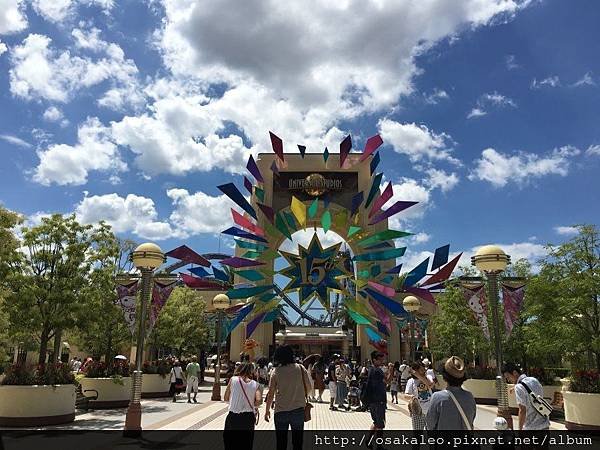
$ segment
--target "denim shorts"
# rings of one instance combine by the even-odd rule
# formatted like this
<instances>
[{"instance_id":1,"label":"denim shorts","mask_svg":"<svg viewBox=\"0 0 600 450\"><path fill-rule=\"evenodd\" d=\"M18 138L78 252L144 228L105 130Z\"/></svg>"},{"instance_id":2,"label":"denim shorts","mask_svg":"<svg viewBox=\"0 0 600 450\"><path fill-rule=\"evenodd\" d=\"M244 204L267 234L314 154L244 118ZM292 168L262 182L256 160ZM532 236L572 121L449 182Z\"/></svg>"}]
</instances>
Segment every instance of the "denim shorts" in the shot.
<instances>
[{"instance_id":1,"label":"denim shorts","mask_svg":"<svg viewBox=\"0 0 600 450\"><path fill-rule=\"evenodd\" d=\"M371 416L373 423L376 428L381 429L385 428L386 403L384 402L369 403L369 408Z\"/></svg>"}]
</instances>

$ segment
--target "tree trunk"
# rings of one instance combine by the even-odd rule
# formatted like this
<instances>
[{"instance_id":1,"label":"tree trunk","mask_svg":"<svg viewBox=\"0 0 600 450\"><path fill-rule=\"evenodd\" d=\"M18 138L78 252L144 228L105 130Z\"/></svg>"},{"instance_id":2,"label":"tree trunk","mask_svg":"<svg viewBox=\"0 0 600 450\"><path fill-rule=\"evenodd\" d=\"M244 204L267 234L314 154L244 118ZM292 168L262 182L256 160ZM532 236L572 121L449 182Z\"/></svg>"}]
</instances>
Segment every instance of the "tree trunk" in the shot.
<instances>
[{"instance_id":1,"label":"tree trunk","mask_svg":"<svg viewBox=\"0 0 600 450\"><path fill-rule=\"evenodd\" d=\"M105 360L107 364L111 361L113 356L112 353L112 328L109 328L108 332L107 341L106 351L105 356Z\"/></svg>"},{"instance_id":2,"label":"tree trunk","mask_svg":"<svg viewBox=\"0 0 600 450\"><path fill-rule=\"evenodd\" d=\"M56 362L60 361L62 355L61 354L62 347L61 343L62 337L62 329L56 329L55 332L53 350L53 357L54 361L52 361L52 363L56 363Z\"/></svg>"},{"instance_id":3,"label":"tree trunk","mask_svg":"<svg viewBox=\"0 0 600 450\"><path fill-rule=\"evenodd\" d=\"M45 364L47 356L47 352L49 339L49 330L45 329L44 329L40 337L40 343L38 363L39 365Z\"/></svg>"}]
</instances>

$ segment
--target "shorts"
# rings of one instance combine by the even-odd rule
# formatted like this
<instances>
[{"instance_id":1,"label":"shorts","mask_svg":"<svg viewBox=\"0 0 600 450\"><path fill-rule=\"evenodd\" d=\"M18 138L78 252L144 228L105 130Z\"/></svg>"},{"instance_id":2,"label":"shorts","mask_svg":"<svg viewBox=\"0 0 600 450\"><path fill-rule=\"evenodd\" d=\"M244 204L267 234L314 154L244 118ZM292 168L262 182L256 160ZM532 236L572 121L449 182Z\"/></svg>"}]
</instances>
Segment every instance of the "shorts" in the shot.
<instances>
[{"instance_id":1,"label":"shorts","mask_svg":"<svg viewBox=\"0 0 600 450\"><path fill-rule=\"evenodd\" d=\"M198 392L198 377L194 376L190 376L187 381L186 392L188 394L189 394L193 391L196 395Z\"/></svg>"},{"instance_id":2,"label":"shorts","mask_svg":"<svg viewBox=\"0 0 600 450\"><path fill-rule=\"evenodd\" d=\"M336 397L337 387L337 382L333 381L330 381L328 387L329 387L330 397L332 399L335 401Z\"/></svg>"},{"instance_id":3,"label":"shorts","mask_svg":"<svg viewBox=\"0 0 600 450\"><path fill-rule=\"evenodd\" d=\"M386 420L385 416L386 412L386 402L376 402L374 403L369 403L369 408L374 427L378 429L382 429L385 428L385 424Z\"/></svg>"}]
</instances>

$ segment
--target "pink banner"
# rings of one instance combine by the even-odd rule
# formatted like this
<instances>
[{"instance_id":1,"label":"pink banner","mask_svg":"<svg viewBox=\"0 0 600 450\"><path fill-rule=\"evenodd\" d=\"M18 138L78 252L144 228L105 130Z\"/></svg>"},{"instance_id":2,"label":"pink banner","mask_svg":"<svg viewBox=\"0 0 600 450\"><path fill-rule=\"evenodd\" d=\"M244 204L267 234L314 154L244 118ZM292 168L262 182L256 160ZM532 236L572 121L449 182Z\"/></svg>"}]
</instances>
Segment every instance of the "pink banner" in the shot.
<instances>
[{"instance_id":1,"label":"pink banner","mask_svg":"<svg viewBox=\"0 0 600 450\"><path fill-rule=\"evenodd\" d=\"M386 286L376 282L371 281L367 281L369 285L383 294L390 297L394 297L395 295L395 289L392 287Z\"/></svg>"},{"instance_id":2,"label":"pink banner","mask_svg":"<svg viewBox=\"0 0 600 450\"><path fill-rule=\"evenodd\" d=\"M151 332L162 309L166 303L168 299L176 285L176 282L171 282L167 284L155 281L153 287L151 303L150 314L150 324L148 334Z\"/></svg>"},{"instance_id":3,"label":"pink banner","mask_svg":"<svg viewBox=\"0 0 600 450\"><path fill-rule=\"evenodd\" d=\"M525 285L513 287L503 284L502 289L504 309L504 319L507 336L511 334L514 324L518 318L524 302Z\"/></svg>"},{"instance_id":4,"label":"pink banner","mask_svg":"<svg viewBox=\"0 0 600 450\"><path fill-rule=\"evenodd\" d=\"M121 308L123 312L124 318L132 334L135 332L136 318L136 308L137 298L138 282L136 281L125 285L117 283L116 287L117 295L117 303Z\"/></svg>"},{"instance_id":5,"label":"pink banner","mask_svg":"<svg viewBox=\"0 0 600 450\"><path fill-rule=\"evenodd\" d=\"M379 304L375 301L371 299L369 299L369 303L372 308L375 312L380 322L384 324L390 331L391 329L391 321L389 315L387 314L385 309Z\"/></svg>"},{"instance_id":6,"label":"pink banner","mask_svg":"<svg viewBox=\"0 0 600 450\"><path fill-rule=\"evenodd\" d=\"M475 318L480 326L486 339L490 340L490 333L487 318L487 308L485 288L483 284L481 286L471 289L463 288L468 305L475 317Z\"/></svg>"}]
</instances>

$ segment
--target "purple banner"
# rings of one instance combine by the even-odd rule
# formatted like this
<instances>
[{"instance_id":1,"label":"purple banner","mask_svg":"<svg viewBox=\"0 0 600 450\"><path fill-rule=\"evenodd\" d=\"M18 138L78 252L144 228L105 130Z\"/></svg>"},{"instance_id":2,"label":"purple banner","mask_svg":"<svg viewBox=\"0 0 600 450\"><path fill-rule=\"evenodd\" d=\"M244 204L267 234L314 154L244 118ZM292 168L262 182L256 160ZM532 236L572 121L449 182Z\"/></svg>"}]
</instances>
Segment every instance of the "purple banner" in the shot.
<instances>
[{"instance_id":1,"label":"purple banner","mask_svg":"<svg viewBox=\"0 0 600 450\"><path fill-rule=\"evenodd\" d=\"M507 335L510 335L524 303L525 285L514 287L502 284L502 289L504 309L504 318L506 331Z\"/></svg>"},{"instance_id":2,"label":"purple banner","mask_svg":"<svg viewBox=\"0 0 600 450\"><path fill-rule=\"evenodd\" d=\"M155 280L153 288L150 312L150 324L148 334L151 332L162 309L166 303L173 290L176 286L176 282L164 283L159 282Z\"/></svg>"},{"instance_id":3,"label":"purple banner","mask_svg":"<svg viewBox=\"0 0 600 450\"><path fill-rule=\"evenodd\" d=\"M132 334L135 332L136 312L138 282L136 281L126 285L117 283L116 287L117 295L117 303L121 308L123 312L124 318Z\"/></svg>"},{"instance_id":4,"label":"purple banner","mask_svg":"<svg viewBox=\"0 0 600 450\"><path fill-rule=\"evenodd\" d=\"M487 318L487 308L485 288L483 284L473 289L468 289L463 287L465 298L469 306L482 330L485 337L490 341L490 333Z\"/></svg>"}]
</instances>

